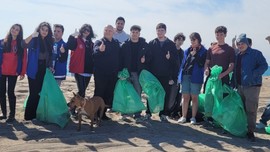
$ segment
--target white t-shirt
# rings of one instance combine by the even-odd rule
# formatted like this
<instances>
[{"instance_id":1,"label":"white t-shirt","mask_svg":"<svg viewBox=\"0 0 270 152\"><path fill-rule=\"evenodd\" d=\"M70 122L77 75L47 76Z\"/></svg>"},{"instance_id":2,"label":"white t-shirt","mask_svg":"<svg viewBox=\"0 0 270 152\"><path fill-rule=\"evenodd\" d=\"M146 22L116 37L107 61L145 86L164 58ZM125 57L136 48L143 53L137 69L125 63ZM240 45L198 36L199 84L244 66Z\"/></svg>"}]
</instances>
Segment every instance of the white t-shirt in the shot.
<instances>
[{"instance_id":1,"label":"white t-shirt","mask_svg":"<svg viewBox=\"0 0 270 152\"><path fill-rule=\"evenodd\" d=\"M118 33L120 32L115 32L113 36L114 39L116 39L121 43L122 43L128 39L129 37L128 33L127 35L123 30L122 32Z\"/></svg>"}]
</instances>

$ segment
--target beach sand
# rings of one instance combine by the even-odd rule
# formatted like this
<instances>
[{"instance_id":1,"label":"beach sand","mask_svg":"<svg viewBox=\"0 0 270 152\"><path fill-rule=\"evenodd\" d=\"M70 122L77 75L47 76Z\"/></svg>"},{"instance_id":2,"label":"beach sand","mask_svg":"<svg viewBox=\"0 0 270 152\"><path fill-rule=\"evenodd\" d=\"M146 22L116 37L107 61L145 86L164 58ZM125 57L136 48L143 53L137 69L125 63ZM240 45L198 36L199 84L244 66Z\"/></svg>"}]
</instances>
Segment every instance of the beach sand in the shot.
<instances>
[{"instance_id":1,"label":"beach sand","mask_svg":"<svg viewBox=\"0 0 270 152\"><path fill-rule=\"evenodd\" d=\"M255 134L256 138L256 142L250 142L245 138L238 137L228 134L222 134L222 129L208 126L203 122L196 125L190 125L189 123L179 124L176 121L170 120L170 123L161 123L156 115L153 116L153 120L148 121L138 124L131 118L126 121L119 120L119 114L115 113L108 113L107 115L112 118L112 121L102 121L100 127L96 127L93 132L90 131L89 120L83 123L81 131L77 132L77 121L70 121L68 125L63 129L54 124L50 124L37 121L23 121L24 114L23 103L28 94L28 88L27 79L17 82L16 91L17 100L16 111L16 117L17 121L12 124L6 124L3 119L0 122L0 152L15 151L29 151L33 152L44 151L79 151L115 151L119 152L170 151L243 151L270 151L270 135L263 130L257 130ZM270 77L264 77L260 97L258 112L258 120L262 113L266 104L270 101ZM76 84L73 77L68 77L62 84L61 88L67 101L73 96L72 92L77 92ZM87 90L87 96L93 96L93 77Z\"/></svg>"}]
</instances>

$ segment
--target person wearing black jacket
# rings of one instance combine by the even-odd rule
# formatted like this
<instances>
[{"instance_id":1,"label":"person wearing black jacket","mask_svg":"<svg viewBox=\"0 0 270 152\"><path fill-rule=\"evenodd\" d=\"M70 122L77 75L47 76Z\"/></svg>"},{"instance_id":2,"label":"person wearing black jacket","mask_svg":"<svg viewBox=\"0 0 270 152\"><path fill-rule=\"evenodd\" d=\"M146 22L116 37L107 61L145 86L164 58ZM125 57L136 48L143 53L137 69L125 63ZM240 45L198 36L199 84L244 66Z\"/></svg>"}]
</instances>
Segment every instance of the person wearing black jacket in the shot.
<instances>
[{"instance_id":1,"label":"person wearing black jacket","mask_svg":"<svg viewBox=\"0 0 270 152\"><path fill-rule=\"evenodd\" d=\"M168 122L167 117L169 114L169 109L170 111L168 104L170 92L170 87L175 83L177 83L177 79L179 71L180 64L179 59L175 45L176 44L165 36L166 32L166 26L164 23L160 23L156 26L157 38L149 42L149 50L151 55L150 60L149 66L150 66L149 70L159 81L163 87L165 91L165 95L164 110L159 113L160 119L160 120L164 122ZM147 113L145 117L149 119L151 115L149 109L145 112Z\"/></svg>"},{"instance_id":2,"label":"person wearing black jacket","mask_svg":"<svg viewBox=\"0 0 270 152\"><path fill-rule=\"evenodd\" d=\"M133 25L130 29L130 38L122 44L120 56L121 56L121 69L127 68L130 74L130 78L129 79L130 81L133 85L137 93L141 96L142 90L142 89L139 82L139 75L142 69L147 69L147 64L149 60L148 61L149 58L147 53L148 45L144 38L140 37L140 35L141 27L137 25ZM140 113L136 113L134 117L136 121L141 121Z\"/></svg>"},{"instance_id":3,"label":"person wearing black jacket","mask_svg":"<svg viewBox=\"0 0 270 152\"><path fill-rule=\"evenodd\" d=\"M112 107L113 96L114 90L117 80L117 75L120 69L120 44L117 40L113 39L113 28L111 25L107 25L104 29L104 36L101 40L97 40L94 45L94 55L93 53L95 69L94 70L94 79L95 85L94 96L99 96L103 98L107 106ZM102 119L104 120L108 120L109 118L104 114Z\"/></svg>"}]
</instances>

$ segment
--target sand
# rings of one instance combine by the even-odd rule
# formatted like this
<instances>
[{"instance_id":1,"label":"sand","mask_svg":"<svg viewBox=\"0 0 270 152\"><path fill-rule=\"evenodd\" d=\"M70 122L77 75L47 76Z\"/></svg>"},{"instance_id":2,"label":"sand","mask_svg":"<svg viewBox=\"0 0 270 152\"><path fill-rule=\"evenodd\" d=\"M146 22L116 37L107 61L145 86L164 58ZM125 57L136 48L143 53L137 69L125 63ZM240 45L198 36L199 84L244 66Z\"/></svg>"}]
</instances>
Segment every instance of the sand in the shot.
<instances>
[{"instance_id":1,"label":"sand","mask_svg":"<svg viewBox=\"0 0 270 152\"><path fill-rule=\"evenodd\" d=\"M161 123L155 114L152 120L141 123L136 123L131 117L127 121L119 120L120 116L116 113L107 113L108 116L112 118L112 121L102 121L101 126L94 128L94 131L90 131L89 120L84 121L80 132L76 131L78 122L74 120L70 120L69 124L63 129L56 125L41 122L37 120L31 121L27 121L23 120L24 111L23 108L23 103L28 93L28 88L27 79L18 82L16 88L17 103L16 108L16 117L17 121L12 124L6 124L4 120L0 120L0 152L15 151L29 151L33 152L44 151L93 151L108 151L127 152L159 151L246 151L270 151L270 135L266 134L264 130L257 130L255 134L256 138L256 142L251 142L244 138L237 137L230 134L222 134L221 128L214 128L202 122L197 125L190 125L189 123L179 124L173 120L169 120L171 123ZM264 77L260 97L258 113L258 121L265 106L270 100L270 77ZM69 77L62 84L61 88L67 101L73 96L71 92L77 92L76 84L73 77ZM93 96L93 80L92 78L90 84L87 90L87 96Z\"/></svg>"}]
</instances>

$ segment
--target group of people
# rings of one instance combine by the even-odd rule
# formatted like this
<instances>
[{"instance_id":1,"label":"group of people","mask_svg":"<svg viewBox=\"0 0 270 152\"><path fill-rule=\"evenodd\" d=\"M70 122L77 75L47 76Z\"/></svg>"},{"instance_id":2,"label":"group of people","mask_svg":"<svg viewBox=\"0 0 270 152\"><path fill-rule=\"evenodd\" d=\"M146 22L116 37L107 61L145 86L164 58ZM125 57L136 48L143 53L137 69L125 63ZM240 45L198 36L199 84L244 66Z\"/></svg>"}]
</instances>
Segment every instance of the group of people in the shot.
<instances>
[{"instance_id":1,"label":"group of people","mask_svg":"<svg viewBox=\"0 0 270 152\"><path fill-rule=\"evenodd\" d=\"M177 33L172 42L166 35L167 26L163 23L157 24L156 29L157 37L148 43L144 38L140 37L141 27L137 25L130 26L130 35L124 32L125 19L122 17L117 17L115 24L115 29L111 24L104 27L103 37L95 42L91 41L96 37L90 24L85 24L77 31L70 35L67 42L63 41L64 26L60 24L55 24L52 29L51 25L46 22L41 22L35 32L25 39L23 39L23 30L21 24L14 24L9 31L6 37L0 41L0 99L2 114L1 119L6 119L6 122L13 122L15 118L16 97L14 93L17 77L24 80L24 75L27 74L29 86L29 95L25 109L24 120L31 120L36 118L36 111L39 100L39 94L41 90L46 69L49 68L54 75L60 87L61 81L66 79L67 59L70 51L70 56L69 71L74 74L78 90L80 96L85 97L85 92L93 74L95 86L94 96L99 96L103 98L106 104L111 108L114 94L114 90L117 79L117 73L126 67L130 74L130 81L133 85L137 93L141 96L142 90L139 81L139 75L141 70L145 69L151 72L159 81L165 91L164 108L159 114L161 122L167 122L168 117L172 112L170 101L180 100L176 92L182 92L182 115L178 121L180 123L185 123L187 120L187 112L190 105L190 99L192 102L192 116L190 120L191 124L196 124L196 116L198 109L198 96L201 92L204 81L204 76L210 76L212 66L217 65L222 67L222 72L219 77L223 83L237 88L242 98L248 119L248 139L255 139L254 134L260 89L262 84L262 75L267 70L268 65L264 57L260 51L253 49L245 34L241 34L237 39L233 40L233 44L234 48L225 43L227 32L226 27L220 26L215 29L215 34L217 42L213 43L209 49L205 48L201 43L202 39L199 33L194 32L189 35L191 46L184 51L181 47L186 38L183 33ZM148 107L145 116L141 116L141 113L135 113L135 119L149 119L152 115ZM8 88L8 97L10 108L9 116L7 118L6 101L6 88ZM233 72L234 76L230 80L229 73ZM110 119L105 114L102 119L106 120ZM75 108L72 113L75 114Z\"/></svg>"}]
</instances>

